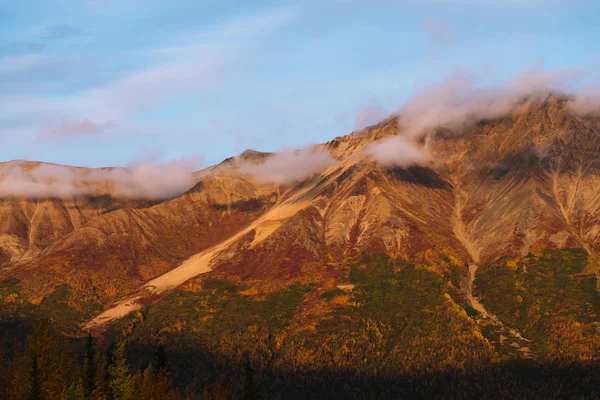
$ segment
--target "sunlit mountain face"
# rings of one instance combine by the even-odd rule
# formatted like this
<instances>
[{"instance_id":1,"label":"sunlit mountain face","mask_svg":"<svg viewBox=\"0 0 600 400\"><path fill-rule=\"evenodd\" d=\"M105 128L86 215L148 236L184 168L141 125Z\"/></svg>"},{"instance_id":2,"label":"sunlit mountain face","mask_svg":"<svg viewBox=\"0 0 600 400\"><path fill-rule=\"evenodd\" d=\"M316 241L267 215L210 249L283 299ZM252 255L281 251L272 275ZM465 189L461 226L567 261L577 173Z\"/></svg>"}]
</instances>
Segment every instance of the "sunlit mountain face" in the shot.
<instances>
[{"instance_id":1,"label":"sunlit mountain face","mask_svg":"<svg viewBox=\"0 0 600 400\"><path fill-rule=\"evenodd\" d=\"M66 196L51 195L7 196L2 200L2 247L1 322L13 336L35 329L31 340L47 340L60 347L67 336L77 341L91 331L99 367L107 369L122 345L132 372L150 363L159 343L169 354L169 396L180 390L243 393L248 383L223 383L246 370L261 394L275 395L296 386L298 399L318 392L334 398L357 388L354 397L433 394L449 383L464 382L452 390L468 396L493 390L490 377L524 395L549 394L564 367L582 395L591 393L598 340L598 217L599 120L574 113L565 95L543 95L526 99L499 117L462 123L460 128L433 128L411 137L401 115L323 144L281 154L248 151L190 175L189 189L162 199L133 199L114 190L119 183L107 175L105 181L91 179L96 170L51 166L69 172L69 188L79 190ZM45 164L16 163L38 186L49 192L61 179L34 172ZM152 386L163 379L159 369L152 373ZM388 153L397 146L410 152Z\"/></svg>"},{"instance_id":2,"label":"sunlit mountain face","mask_svg":"<svg viewBox=\"0 0 600 400\"><path fill-rule=\"evenodd\" d=\"M600 23L600 2L592 0L406 0L400 1L318 0L253 1L80 0L0 1L0 400L93 400L516 399L600 399Z\"/></svg>"}]
</instances>

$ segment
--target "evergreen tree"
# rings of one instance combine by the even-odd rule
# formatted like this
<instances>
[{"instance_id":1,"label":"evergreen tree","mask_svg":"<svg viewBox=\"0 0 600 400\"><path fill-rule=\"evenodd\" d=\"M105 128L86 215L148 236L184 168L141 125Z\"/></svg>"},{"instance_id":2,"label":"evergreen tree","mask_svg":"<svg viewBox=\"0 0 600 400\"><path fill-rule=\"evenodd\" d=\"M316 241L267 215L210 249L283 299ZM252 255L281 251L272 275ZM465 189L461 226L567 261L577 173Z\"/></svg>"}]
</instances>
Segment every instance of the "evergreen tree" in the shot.
<instances>
[{"instance_id":1,"label":"evergreen tree","mask_svg":"<svg viewBox=\"0 0 600 400\"><path fill-rule=\"evenodd\" d=\"M82 385L85 398L88 399L90 398L92 393L96 387L95 381L97 368L97 362L95 357L94 346L94 341L92 335L88 334L86 345L86 352L84 358L83 383Z\"/></svg>"},{"instance_id":2,"label":"evergreen tree","mask_svg":"<svg viewBox=\"0 0 600 400\"><path fill-rule=\"evenodd\" d=\"M42 387L42 375L41 371L39 367L37 354L34 352L31 357L31 366L29 374L28 397L29 400L43 400L44 398Z\"/></svg>"},{"instance_id":3,"label":"evergreen tree","mask_svg":"<svg viewBox=\"0 0 600 400\"><path fill-rule=\"evenodd\" d=\"M254 372L249 361L247 361L245 371L244 400L256 400L260 399L260 393L258 388L254 381Z\"/></svg>"},{"instance_id":4,"label":"evergreen tree","mask_svg":"<svg viewBox=\"0 0 600 400\"><path fill-rule=\"evenodd\" d=\"M161 343L157 348L156 353L155 351L156 367L156 373L158 374L161 370L165 370L165 371L169 376L170 374L170 367L164 346Z\"/></svg>"},{"instance_id":5,"label":"evergreen tree","mask_svg":"<svg viewBox=\"0 0 600 400\"><path fill-rule=\"evenodd\" d=\"M111 379L110 368L113 364L114 358L114 349L116 343L112 342L105 351L105 355L103 363L99 364L100 370L100 376L102 377L101 392L103 393L107 400L114 400L114 398L110 384Z\"/></svg>"},{"instance_id":6,"label":"evergreen tree","mask_svg":"<svg viewBox=\"0 0 600 400\"><path fill-rule=\"evenodd\" d=\"M114 400L127 400L131 398L134 392L135 386L135 377L130 374L126 361L125 352L125 341L121 341L117 343L114 351L111 365L107 368L110 375L110 380L109 384Z\"/></svg>"}]
</instances>

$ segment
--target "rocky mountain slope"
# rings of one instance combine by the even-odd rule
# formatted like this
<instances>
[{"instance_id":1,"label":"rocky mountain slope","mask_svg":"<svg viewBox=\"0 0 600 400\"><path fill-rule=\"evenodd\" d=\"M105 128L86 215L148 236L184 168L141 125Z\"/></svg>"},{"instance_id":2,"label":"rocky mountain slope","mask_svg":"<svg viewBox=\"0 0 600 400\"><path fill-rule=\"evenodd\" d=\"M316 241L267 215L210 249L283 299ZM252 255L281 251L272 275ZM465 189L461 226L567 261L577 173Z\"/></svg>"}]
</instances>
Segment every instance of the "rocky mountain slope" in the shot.
<instances>
[{"instance_id":1,"label":"rocky mountain slope","mask_svg":"<svg viewBox=\"0 0 600 400\"><path fill-rule=\"evenodd\" d=\"M529 254L557 248L582 248L588 261L583 275L598 273L597 245L600 234L600 173L600 120L576 116L569 108L564 97L552 95L527 101L499 119L480 121L457 132L439 128L423 141L432 157L429 163L404 167L380 165L362 151L372 142L403 133L403 124L394 118L319 146L333 153L338 163L320 174L287 186L261 183L239 169L242 162L262 163L271 155L251 151L195 174L198 183L184 195L158 204L131 202L108 197L34 201L3 199L1 218L4 278L16 277L31 302L39 302L61 284L69 284L75 296L106 310L86 326L98 326L153 302L200 273L210 272L211 277L255 283L262 296L297 282L316 282L326 286L348 284L348 270L360 253L384 253L393 260L403 260L447 273L449 266L457 267L463 283L476 280L468 266L487 265L505 256L519 260ZM471 284L462 284L462 298L472 301ZM317 311L306 308L307 316Z\"/></svg>"},{"instance_id":2,"label":"rocky mountain slope","mask_svg":"<svg viewBox=\"0 0 600 400\"><path fill-rule=\"evenodd\" d=\"M22 260L32 259L49 246L66 235L80 228L101 215L123 208L142 208L150 206L157 202L122 198L114 195L109 181L102 179L91 182L86 181L86 175L98 170L76 167L58 166L53 164L23 161L0 162L0 183L18 172L18 179L31 173L40 172L41 179L50 182L57 179L51 175L57 171L73 175L74 185L83 189L80 193L62 196L44 196L26 197L4 196L0 199L0 267Z\"/></svg>"},{"instance_id":3,"label":"rocky mountain slope","mask_svg":"<svg viewBox=\"0 0 600 400\"><path fill-rule=\"evenodd\" d=\"M345 137L336 139L324 145L344 161L321 176L297 185L285 194L280 206L290 203L298 206L298 213L282 222L265 223L229 252L224 252L215 261L215 266L233 272L261 274L265 277L274 274L294 274L305 261L343 263L344 258L359 250L388 253L395 257L409 260L450 255L468 263L488 263L502 256L522 256L541 248L583 247L592 261L596 258L595 248L600 230L598 215L599 202L597 169L600 164L598 121L581 119L570 112L562 98L552 96L546 99L531 102L500 119L482 122L460 133L440 132L427 143L433 160L430 164L405 168L381 166L364 157L351 157L373 141L403 131L395 119ZM589 271L593 272L597 266L591 263ZM279 266L275 271L268 264Z\"/></svg>"}]
</instances>

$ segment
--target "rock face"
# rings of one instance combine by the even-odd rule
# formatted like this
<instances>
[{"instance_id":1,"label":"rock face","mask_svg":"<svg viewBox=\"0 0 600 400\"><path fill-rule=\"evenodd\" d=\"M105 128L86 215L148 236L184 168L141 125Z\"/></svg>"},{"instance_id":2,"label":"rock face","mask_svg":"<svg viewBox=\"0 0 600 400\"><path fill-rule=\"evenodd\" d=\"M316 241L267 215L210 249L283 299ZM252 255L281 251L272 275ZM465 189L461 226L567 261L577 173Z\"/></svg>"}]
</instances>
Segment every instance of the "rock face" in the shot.
<instances>
[{"instance_id":1,"label":"rock face","mask_svg":"<svg viewBox=\"0 0 600 400\"><path fill-rule=\"evenodd\" d=\"M594 248L599 236L599 193L600 139L597 120L578 118L566 107L564 99L552 97L532 102L498 120L483 121L459 134L441 131L428 144L434 160L431 165L404 168L379 166L363 158L352 161L348 157L338 168L326 172L321 178L302 183L292 190L306 190L311 199L300 212L278 227L268 238L261 237L261 243L237 249L231 260L222 262L230 269L235 264L246 270L260 254L271 258L278 252L305 252L304 257L317 261L334 260L339 262L354 251L363 250L388 253L396 257L410 259L428 254L452 255L468 263L487 263L505 255L519 256L543 248L577 247L585 249L592 261L596 257ZM394 119L363 131L334 140L324 145L340 158L357 154L371 142L402 131ZM299 261L281 263L288 255L281 254L279 267L292 269ZM300 186L313 186L308 190Z\"/></svg>"},{"instance_id":2,"label":"rock face","mask_svg":"<svg viewBox=\"0 0 600 400\"><path fill-rule=\"evenodd\" d=\"M569 110L563 98L552 96L527 102L502 118L478 122L458 132L436 131L426 142L434 161L426 165L403 168L379 165L361 153L368 144L385 137L402 134L402 127L395 118L323 144L340 162L319 175L286 187L257 183L239 171L239 162L261 163L270 155L251 151L195 174L197 185L182 196L156 204L124 201L110 197L91 197L68 200L40 200L4 199L0 205L0 259L6 276L17 276L28 291L42 297L58 284L86 278L104 304L117 300L146 282L171 270L184 260L246 230L210 260L212 269L227 276L271 279L275 284L292 280L312 269L334 275L352 256L362 251L386 253L392 257L421 262L452 256L465 264L485 264L505 255L519 256L546 248L578 247L588 252L591 273L597 269L595 249L600 233L600 151L600 120L578 117Z\"/></svg>"},{"instance_id":3,"label":"rock face","mask_svg":"<svg viewBox=\"0 0 600 400\"><path fill-rule=\"evenodd\" d=\"M110 182L103 180L96 180L92 182L85 182L85 176L95 170L87 168L60 166L36 162L14 161L0 164L0 184L12 172L16 171L21 175L38 171L38 175L45 179L45 174L50 183L53 178L49 175L50 171L59 171L73 178L72 184L79 189L77 194L66 194L59 196L40 196L35 193L35 182L30 182L29 189L34 191L32 198L16 197L0 197L0 267L23 260L33 259L45 249L66 235L84 226L101 215L123 208L145 208L157 202L119 198L111 193ZM61 184L47 187L56 187L56 195L60 192Z\"/></svg>"}]
</instances>

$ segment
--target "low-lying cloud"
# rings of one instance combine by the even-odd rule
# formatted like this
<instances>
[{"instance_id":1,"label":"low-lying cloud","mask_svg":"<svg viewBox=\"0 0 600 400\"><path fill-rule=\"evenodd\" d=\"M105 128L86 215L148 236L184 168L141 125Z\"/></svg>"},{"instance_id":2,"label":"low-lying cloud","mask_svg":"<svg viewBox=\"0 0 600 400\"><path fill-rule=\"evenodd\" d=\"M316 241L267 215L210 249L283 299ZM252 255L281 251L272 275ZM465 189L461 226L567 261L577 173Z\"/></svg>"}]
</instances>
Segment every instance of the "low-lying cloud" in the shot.
<instances>
[{"instance_id":1,"label":"low-lying cloud","mask_svg":"<svg viewBox=\"0 0 600 400\"><path fill-rule=\"evenodd\" d=\"M336 161L329 151L317 148L311 145L297 150L286 150L276 153L260 164L243 163L241 166L241 171L252 176L260 182L279 184L288 184L296 182L322 172L328 168L336 164Z\"/></svg>"},{"instance_id":2,"label":"low-lying cloud","mask_svg":"<svg viewBox=\"0 0 600 400\"><path fill-rule=\"evenodd\" d=\"M97 169L77 168L51 164L41 164L37 165L25 162L13 162L0 165L0 197L37 198L57 198L66 199L79 196L91 196L108 194L120 198L154 200L161 200L175 197L182 194L193 186L192 170L198 165L200 157L189 157L162 163L148 160L137 163L124 168L107 168Z\"/></svg>"},{"instance_id":3,"label":"low-lying cloud","mask_svg":"<svg viewBox=\"0 0 600 400\"><path fill-rule=\"evenodd\" d=\"M428 163L431 159L429 154L410 138L402 136L392 136L374 142L370 144L365 148L364 153L371 157L380 164L387 166L393 166L406 167L414 165L420 165Z\"/></svg>"},{"instance_id":4,"label":"low-lying cloud","mask_svg":"<svg viewBox=\"0 0 600 400\"><path fill-rule=\"evenodd\" d=\"M485 76L460 70L441 82L424 86L396 113L400 123L399 135L379 140L367 146L363 152L379 163L385 165L407 166L431 162L431 156L419 143L438 128L445 128L458 132L476 122L481 120L497 118L516 110L528 100L542 99L550 93L577 93L567 97L567 105L574 112L582 116L595 115L600 116L600 84L585 86L591 72L582 68L576 68L553 71L545 70L540 64L522 72L501 85L484 85Z\"/></svg>"},{"instance_id":5,"label":"low-lying cloud","mask_svg":"<svg viewBox=\"0 0 600 400\"><path fill-rule=\"evenodd\" d=\"M570 107L579 114L585 116L600 116L600 83L593 85L589 85L583 88L580 92L573 96L572 100L570 102Z\"/></svg>"},{"instance_id":6,"label":"low-lying cloud","mask_svg":"<svg viewBox=\"0 0 600 400\"><path fill-rule=\"evenodd\" d=\"M496 118L511 112L525 99L541 95L546 95L550 92L573 93L589 74L585 69L565 69L557 71L548 71L537 65L519 74L502 85L493 86L482 84L483 75L460 71L455 73L444 81L426 86L401 108L397 114L407 136L419 137L436 128L443 127L455 130L478 120ZM573 98L569 103L574 111L580 113L600 113L597 107L600 103L600 91L589 89L589 91Z\"/></svg>"}]
</instances>

